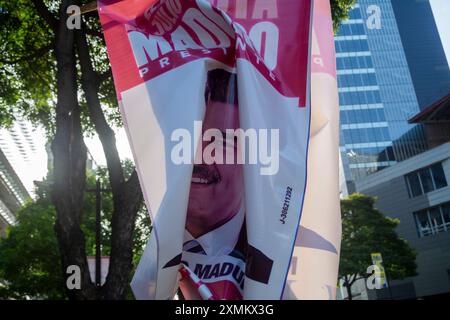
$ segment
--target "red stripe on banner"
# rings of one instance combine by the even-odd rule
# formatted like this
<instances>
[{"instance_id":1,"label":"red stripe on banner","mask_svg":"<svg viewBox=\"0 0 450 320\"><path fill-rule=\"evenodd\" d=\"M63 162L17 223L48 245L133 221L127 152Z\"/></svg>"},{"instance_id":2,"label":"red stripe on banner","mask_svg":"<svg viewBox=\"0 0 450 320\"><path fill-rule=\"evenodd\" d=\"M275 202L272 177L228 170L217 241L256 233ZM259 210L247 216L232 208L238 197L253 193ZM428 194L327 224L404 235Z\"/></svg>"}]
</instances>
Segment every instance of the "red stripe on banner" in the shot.
<instances>
[{"instance_id":1,"label":"red stripe on banner","mask_svg":"<svg viewBox=\"0 0 450 320\"><path fill-rule=\"evenodd\" d=\"M177 16L168 4L174 1L138 0L117 1L105 0L99 2L99 11L113 72L119 101L122 92L172 69L194 60L205 58L210 58L234 67L237 57L251 61L255 66L278 91L288 97L299 97L299 106L305 106L306 100L307 74L309 22L310 1L290 1L282 4L279 0L267 1L247 0L245 6L235 0L217 3L227 5L223 8L232 19L237 39L229 35L230 45L206 50L196 33L203 28L197 26L203 22L193 15L192 22L184 16ZM134 56L128 33L134 32L141 44L145 42L145 38L160 34L163 42L159 48L157 57L150 57L147 50L148 64L138 67L135 60L129 58ZM190 37L198 45L184 50L177 50L174 38L174 30L179 30L181 26L183 35ZM194 0L186 0L179 3L182 13L195 11L206 22L212 22ZM224 31L223 25L216 20L213 29L206 31L218 42L217 36L211 30ZM239 32L240 26L246 31L243 35ZM250 48L254 46L263 57ZM173 25L161 23L169 21ZM219 14L218 10L214 8L214 13ZM251 42L245 40L249 35ZM213 5L218 1L212 0Z\"/></svg>"}]
</instances>

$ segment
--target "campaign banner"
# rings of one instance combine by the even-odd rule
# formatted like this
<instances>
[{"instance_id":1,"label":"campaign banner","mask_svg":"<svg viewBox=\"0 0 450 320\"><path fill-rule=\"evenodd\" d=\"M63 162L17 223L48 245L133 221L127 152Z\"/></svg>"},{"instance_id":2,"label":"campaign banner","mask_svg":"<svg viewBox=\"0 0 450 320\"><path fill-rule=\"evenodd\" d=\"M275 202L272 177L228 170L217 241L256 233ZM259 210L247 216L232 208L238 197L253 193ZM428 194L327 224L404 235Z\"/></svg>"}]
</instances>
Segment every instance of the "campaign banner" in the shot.
<instances>
[{"instance_id":1,"label":"campaign banner","mask_svg":"<svg viewBox=\"0 0 450 320\"><path fill-rule=\"evenodd\" d=\"M280 299L283 295L305 197L308 146L310 131L310 68L312 0L182 0L99 0L98 7L114 78L120 108L153 228L148 242L131 284L136 299L173 299L179 287L186 299Z\"/></svg>"},{"instance_id":2,"label":"campaign banner","mask_svg":"<svg viewBox=\"0 0 450 320\"><path fill-rule=\"evenodd\" d=\"M341 225L339 177L339 109L333 27L331 15L330 1L314 0L311 69L311 119L310 140L308 154L308 182L302 215L284 297L285 299L320 300L334 300L336 296L336 289L338 276L341 235Z\"/></svg>"}]
</instances>

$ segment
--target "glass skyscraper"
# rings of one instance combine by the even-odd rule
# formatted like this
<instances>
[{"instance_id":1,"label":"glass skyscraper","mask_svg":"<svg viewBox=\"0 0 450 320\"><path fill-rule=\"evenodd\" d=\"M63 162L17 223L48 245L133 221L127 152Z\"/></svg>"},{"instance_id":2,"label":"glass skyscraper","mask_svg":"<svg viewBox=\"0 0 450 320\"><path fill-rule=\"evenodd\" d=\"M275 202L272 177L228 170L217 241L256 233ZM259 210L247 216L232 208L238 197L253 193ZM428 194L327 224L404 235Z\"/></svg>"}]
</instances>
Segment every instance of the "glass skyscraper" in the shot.
<instances>
[{"instance_id":1,"label":"glass skyscraper","mask_svg":"<svg viewBox=\"0 0 450 320\"><path fill-rule=\"evenodd\" d=\"M409 124L407 120L420 111L420 107L410 69L391 0L360 0L349 15L350 19L343 22L335 38L341 119L341 144L340 148L344 170L349 192L354 192L354 182L370 174L413 156L426 150L427 146L422 126Z\"/></svg>"},{"instance_id":2,"label":"glass skyscraper","mask_svg":"<svg viewBox=\"0 0 450 320\"><path fill-rule=\"evenodd\" d=\"M403 46L419 105L420 109L424 109L440 99L450 93L450 70L437 28L429 1L395 0L391 0L399 31Z\"/></svg>"}]
</instances>

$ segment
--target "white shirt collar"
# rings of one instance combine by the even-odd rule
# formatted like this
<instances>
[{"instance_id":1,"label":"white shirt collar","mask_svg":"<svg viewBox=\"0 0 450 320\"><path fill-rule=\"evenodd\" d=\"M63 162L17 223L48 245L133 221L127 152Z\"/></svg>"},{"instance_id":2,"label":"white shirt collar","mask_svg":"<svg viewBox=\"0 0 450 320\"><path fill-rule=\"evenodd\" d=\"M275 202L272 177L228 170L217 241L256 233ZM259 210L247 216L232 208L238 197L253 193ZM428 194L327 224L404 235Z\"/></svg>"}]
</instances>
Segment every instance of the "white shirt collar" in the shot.
<instances>
[{"instance_id":1,"label":"white shirt collar","mask_svg":"<svg viewBox=\"0 0 450 320\"><path fill-rule=\"evenodd\" d=\"M244 210L242 207L237 214L231 219L226 223L219 227L197 238L195 238L185 229L184 243L191 240L196 240L200 244L207 255L226 255L230 253L234 248L238 240L240 231L241 231L244 220Z\"/></svg>"}]
</instances>

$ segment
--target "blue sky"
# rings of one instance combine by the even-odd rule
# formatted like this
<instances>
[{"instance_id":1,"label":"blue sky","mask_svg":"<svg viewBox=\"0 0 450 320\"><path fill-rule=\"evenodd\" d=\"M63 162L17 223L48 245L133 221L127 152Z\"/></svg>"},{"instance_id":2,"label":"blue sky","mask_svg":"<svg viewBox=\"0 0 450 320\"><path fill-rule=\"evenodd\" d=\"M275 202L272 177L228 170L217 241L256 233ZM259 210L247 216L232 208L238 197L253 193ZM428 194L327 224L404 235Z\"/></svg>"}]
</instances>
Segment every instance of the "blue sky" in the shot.
<instances>
[{"instance_id":1,"label":"blue sky","mask_svg":"<svg viewBox=\"0 0 450 320\"><path fill-rule=\"evenodd\" d=\"M447 58L450 66L450 6L450 0L430 0L435 18L440 34L443 46L446 53Z\"/></svg>"}]
</instances>

